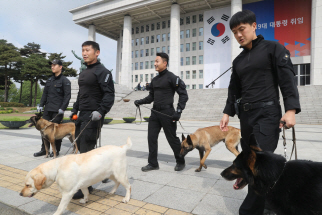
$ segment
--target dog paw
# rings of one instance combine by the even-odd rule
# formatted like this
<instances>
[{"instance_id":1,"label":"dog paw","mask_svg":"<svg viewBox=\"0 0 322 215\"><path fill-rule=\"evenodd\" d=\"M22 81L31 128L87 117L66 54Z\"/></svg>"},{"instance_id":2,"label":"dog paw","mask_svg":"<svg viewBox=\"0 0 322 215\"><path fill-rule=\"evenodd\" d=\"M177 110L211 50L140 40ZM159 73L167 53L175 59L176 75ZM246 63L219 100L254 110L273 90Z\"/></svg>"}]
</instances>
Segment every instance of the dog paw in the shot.
<instances>
[{"instance_id":1,"label":"dog paw","mask_svg":"<svg viewBox=\"0 0 322 215\"><path fill-rule=\"evenodd\" d=\"M82 198L79 202L83 204L86 204L87 200L83 199Z\"/></svg>"},{"instance_id":2,"label":"dog paw","mask_svg":"<svg viewBox=\"0 0 322 215\"><path fill-rule=\"evenodd\" d=\"M196 172L200 172L201 170L201 168L199 168L194 171Z\"/></svg>"},{"instance_id":3,"label":"dog paw","mask_svg":"<svg viewBox=\"0 0 322 215\"><path fill-rule=\"evenodd\" d=\"M114 192L112 191L108 193L110 195L114 195L115 191Z\"/></svg>"},{"instance_id":4,"label":"dog paw","mask_svg":"<svg viewBox=\"0 0 322 215\"><path fill-rule=\"evenodd\" d=\"M206 169L207 169L207 165L205 164L202 166Z\"/></svg>"},{"instance_id":5,"label":"dog paw","mask_svg":"<svg viewBox=\"0 0 322 215\"><path fill-rule=\"evenodd\" d=\"M122 202L124 203L128 203L129 201L129 199L125 198L123 198Z\"/></svg>"}]
</instances>

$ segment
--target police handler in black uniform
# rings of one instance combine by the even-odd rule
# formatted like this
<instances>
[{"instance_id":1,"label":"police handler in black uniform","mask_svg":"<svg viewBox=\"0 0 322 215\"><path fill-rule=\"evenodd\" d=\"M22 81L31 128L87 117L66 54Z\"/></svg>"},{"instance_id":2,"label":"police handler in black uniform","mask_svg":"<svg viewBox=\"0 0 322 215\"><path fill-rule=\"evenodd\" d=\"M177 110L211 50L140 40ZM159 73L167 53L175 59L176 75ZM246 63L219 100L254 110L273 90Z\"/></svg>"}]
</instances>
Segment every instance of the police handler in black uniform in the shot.
<instances>
[{"instance_id":1,"label":"police handler in black uniform","mask_svg":"<svg viewBox=\"0 0 322 215\"><path fill-rule=\"evenodd\" d=\"M104 67L97 59L100 53L99 44L93 41L87 41L82 44L82 55L87 67L80 73L78 81L79 89L76 101L73 106L70 117L79 112L77 121L76 122L76 138L83 129L81 136L77 141L78 148L82 154L94 149L98 138L100 130L103 125L104 117L110 110L114 104L115 94L113 79L111 72ZM73 197L73 199L78 199L83 198L83 194L80 189ZM91 193L93 189L90 185L89 192Z\"/></svg>"},{"instance_id":2,"label":"police handler in black uniform","mask_svg":"<svg viewBox=\"0 0 322 215\"><path fill-rule=\"evenodd\" d=\"M70 82L66 77L62 75L62 63L59 59L55 59L49 63L53 72L53 76L48 79L45 86L41 100L39 108L42 112L45 105L45 109L43 114L43 118L47 120L53 120L52 122L60 124L64 116L64 112L68 106L71 95L71 86ZM42 156L46 154L43 138L42 140L41 152L34 153L34 157ZM55 141L57 156L58 156L60 151L61 145L62 140L57 140ZM53 157L53 151L50 155L50 157Z\"/></svg>"},{"instance_id":3,"label":"police handler in black uniform","mask_svg":"<svg viewBox=\"0 0 322 215\"><path fill-rule=\"evenodd\" d=\"M141 168L143 172L147 171L160 169L157 158L158 150L158 138L161 128L163 128L168 142L173 150L176 161L175 171L181 171L185 166L185 161L183 157L179 157L181 147L181 143L179 139L176 135L177 123L181 116L182 111L185 107L188 97L185 84L180 78L169 71L167 69L169 58L166 53L157 53L154 65L159 74L151 80L149 95L143 99L134 101L136 106L143 104L149 104L154 101L153 109L170 116L171 118L161 114L151 111L151 115L149 119L148 130L148 138L149 152L148 165ZM179 99L176 112L173 106L175 92L179 93Z\"/></svg>"},{"instance_id":4,"label":"police handler in black uniform","mask_svg":"<svg viewBox=\"0 0 322 215\"><path fill-rule=\"evenodd\" d=\"M274 152L277 146L279 137L280 129L283 125L280 121L286 121L286 128L292 128L295 124L295 115L301 111L297 86L295 81L295 77L289 51L282 45L277 42L264 40L262 35L256 36L256 16L252 11L247 10L236 13L230 20L230 27L236 39L243 49L233 62L233 69L229 86L227 102L223 112L224 114L220 123L221 130L226 131L230 116L237 114L240 120L241 134L242 138L248 143L250 133L254 134L262 150ZM248 193L239 210L239 215L262 215L264 211L265 201L265 197L259 196L248 186ZM279 102L279 92L278 87L281 89L286 113L282 116L281 108ZM241 147L245 150L245 145Z\"/></svg>"}]
</instances>

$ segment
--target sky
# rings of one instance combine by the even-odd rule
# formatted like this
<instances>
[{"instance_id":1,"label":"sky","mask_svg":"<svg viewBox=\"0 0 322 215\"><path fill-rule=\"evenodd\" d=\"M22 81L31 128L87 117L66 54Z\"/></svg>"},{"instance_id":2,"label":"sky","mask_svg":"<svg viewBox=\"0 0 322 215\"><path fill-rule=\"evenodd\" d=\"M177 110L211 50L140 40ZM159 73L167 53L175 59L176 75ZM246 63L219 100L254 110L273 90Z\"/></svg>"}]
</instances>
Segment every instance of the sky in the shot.
<instances>
[{"instance_id":1,"label":"sky","mask_svg":"<svg viewBox=\"0 0 322 215\"><path fill-rule=\"evenodd\" d=\"M13 44L20 49L29 42L34 42L41 45L41 50L48 53L61 53L66 56L65 61L73 61L71 66L79 72L80 65L80 61L74 57L70 50L75 50L77 55L81 57L81 44L88 39L88 29L75 24L72 19L72 14L68 11L86 4L94 2L96 0L1 0L0 13L0 39L4 39ZM99 57L107 69L113 69L113 75L115 78L116 58L117 42L99 34L96 34L96 42L99 42L101 53Z\"/></svg>"}]
</instances>

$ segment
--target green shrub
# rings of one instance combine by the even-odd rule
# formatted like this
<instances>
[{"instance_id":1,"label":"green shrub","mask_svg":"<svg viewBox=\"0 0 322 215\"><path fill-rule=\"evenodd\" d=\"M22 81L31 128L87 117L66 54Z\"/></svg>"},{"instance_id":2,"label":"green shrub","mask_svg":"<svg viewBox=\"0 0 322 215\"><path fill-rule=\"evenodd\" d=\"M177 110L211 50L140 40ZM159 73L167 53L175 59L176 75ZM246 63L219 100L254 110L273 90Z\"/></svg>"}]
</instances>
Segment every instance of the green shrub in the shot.
<instances>
[{"instance_id":1,"label":"green shrub","mask_svg":"<svg viewBox=\"0 0 322 215\"><path fill-rule=\"evenodd\" d=\"M2 110L4 111L0 111L0 114L5 114L12 113L14 111L12 110Z\"/></svg>"},{"instance_id":2,"label":"green shrub","mask_svg":"<svg viewBox=\"0 0 322 215\"><path fill-rule=\"evenodd\" d=\"M106 117L103 119L112 119L114 118Z\"/></svg>"},{"instance_id":3,"label":"green shrub","mask_svg":"<svg viewBox=\"0 0 322 215\"><path fill-rule=\"evenodd\" d=\"M5 110L5 108L4 107L0 107L0 110Z\"/></svg>"},{"instance_id":4,"label":"green shrub","mask_svg":"<svg viewBox=\"0 0 322 215\"><path fill-rule=\"evenodd\" d=\"M135 119L135 117L125 117L123 118L130 119Z\"/></svg>"},{"instance_id":5,"label":"green shrub","mask_svg":"<svg viewBox=\"0 0 322 215\"><path fill-rule=\"evenodd\" d=\"M36 109L38 108L34 107L29 110L38 110Z\"/></svg>"},{"instance_id":6,"label":"green shrub","mask_svg":"<svg viewBox=\"0 0 322 215\"><path fill-rule=\"evenodd\" d=\"M11 107L7 108L5 109L7 110L13 110L13 108L9 108Z\"/></svg>"},{"instance_id":7,"label":"green shrub","mask_svg":"<svg viewBox=\"0 0 322 215\"><path fill-rule=\"evenodd\" d=\"M19 113L19 111L17 110L14 112Z\"/></svg>"},{"instance_id":8,"label":"green shrub","mask_svg":"<svg viewBox=\"0 0 322 215\"><path fill-rule=\"evenodd\" d=\"M0 102L0 106L3 107L24 107L24 104L16 102Z\"/></svg>"},{"instance_id":9,"label":"green shrub","mask_svg":"<svg viewBox=\"0 0 322 215\"><path fill-rule=\"evenodd\" d=\"M74 108L66 108L66 110L70 111Z\"/></svg>"}]
</instances>

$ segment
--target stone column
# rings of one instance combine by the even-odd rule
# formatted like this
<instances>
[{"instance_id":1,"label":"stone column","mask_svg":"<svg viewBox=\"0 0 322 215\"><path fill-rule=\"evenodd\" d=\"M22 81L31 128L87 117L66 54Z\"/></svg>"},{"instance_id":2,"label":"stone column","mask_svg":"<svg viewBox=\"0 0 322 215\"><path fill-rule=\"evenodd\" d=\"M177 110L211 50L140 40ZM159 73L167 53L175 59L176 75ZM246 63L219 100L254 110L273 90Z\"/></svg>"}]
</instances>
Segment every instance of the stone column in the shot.
<instances>
[{"instance_id":1,"label":"stone column","mask_svg":"<svg viewBox=\"0 0 322 215\"><path fill-rule=\"evenodd\" d=\"M311 85L322 85L322 64L320 63L322 54L322 22L319 20L322 20L322 1L320 0L312 0L312 9L311 30Z\"/></svg>"},{"instance_id":2,"label":"stone column","mask_svg":"<svg viewBox=\"0 0 322 215\"><path fill-rule=\"evenodd\" d=\"M88 39L90 41L96 41L96 33L95 35L96 31L95 33L96 29L95 31L95 26L96 25L92 24L90 26L89 24Z\"/></svg>"},{"instance_id":3,"label":"stone column","mask_svg":"<svg viewBox=\"0 0 322 215\"><path fill-rule=\"evenodd\" d=\"M132 23L131 16L129 15L125 15L124 19L123 32L123 43L122 54L122 58L121 63L122 61L121 72L121 77L120 84L127 86L128 88L132 89L131 76L132 75L131 64L132 59L131 58L131 45L132 33L131 35Z\"/></svg>"},{"instance_id":4,"label":"stone column","mask_svg":"<svg viewBox=\"0 0 322 215\"><path fill-rule=\"evenodd\" d=\"M169 65L169 70L174 74L179 76L180 69L180 48L179 50L180 42L180 7L177 3L173 3L171 7L171 16L170 35L170 46Z\"/></svg>"},{"instance_id":5,"label":"stone column","mask_svg":"<svg viewBox=\"0 0 322 215\"><path fill-rule=\"evenodd\" d=\"M120 81L120 76L121 73L120 69L121 71L120 63L121 57L120 59L121 53L120 55L121 51L121 43L123 38L122 37L122 30L120 30L120 35L117 41L117 48L116 63L115 80L119 85Z\"/></svg>"},{"instance_id":6,"label":"stone column","mask_svg":"<svg viewBox=\"0 0 322 215\"><path fill-rule=\"evenodd\" d=\"M231 56L232 62L239 54L239 53L243 50L238 47L240 46L239 44L235 38L233 33L231 31L231 36L232 40L231 45ZM232 16L236 13L240 11L242 11L242 0L231 0L231 16Z\"/></svg>"}]
</instances>

